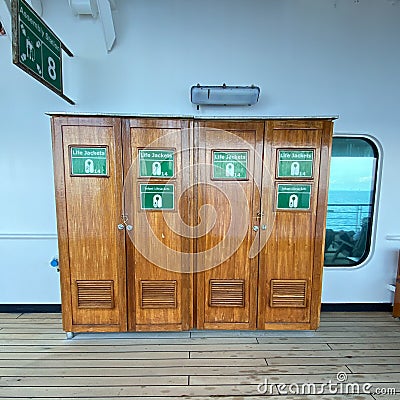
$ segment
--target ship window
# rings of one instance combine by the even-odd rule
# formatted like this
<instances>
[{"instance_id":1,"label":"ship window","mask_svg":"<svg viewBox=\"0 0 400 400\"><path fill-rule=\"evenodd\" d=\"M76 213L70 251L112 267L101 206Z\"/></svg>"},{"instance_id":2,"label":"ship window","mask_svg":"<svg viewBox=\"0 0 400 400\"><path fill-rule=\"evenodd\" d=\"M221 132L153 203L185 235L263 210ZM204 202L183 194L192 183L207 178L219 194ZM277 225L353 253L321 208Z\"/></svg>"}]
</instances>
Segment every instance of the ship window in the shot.
<instances>
[{"instance_id":1,"label":"ship window","mask_svg":"<svg viewBox=\"0 0 400 400\"><path fill-rule=\"evenodd\" d=\"M374 211L374 206L378 160L378 148L370 139L362 137L334 137L333 139L329 189L328 194L328 205L326 227L326 235L324 265L331 267L353 267L362 263L368 256L370 251Z\"/></svg>"}]
</instances>

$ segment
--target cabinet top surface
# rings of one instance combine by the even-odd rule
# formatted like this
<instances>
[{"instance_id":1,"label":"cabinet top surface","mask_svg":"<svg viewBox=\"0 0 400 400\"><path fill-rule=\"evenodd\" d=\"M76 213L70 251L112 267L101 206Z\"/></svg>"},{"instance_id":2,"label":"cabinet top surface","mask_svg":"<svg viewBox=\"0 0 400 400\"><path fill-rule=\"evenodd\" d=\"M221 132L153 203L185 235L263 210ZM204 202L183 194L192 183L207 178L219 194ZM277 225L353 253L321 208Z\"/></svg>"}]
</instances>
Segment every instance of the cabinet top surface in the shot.
<instances>
[{"instance_id":1,"label":"cabinet top surface","mask_svg":"<svg viewBox=\"0 0 400 400\"><path fill-rule=\"evenodd\" d=\"M82 113L78 112L74 113L66 112L47 112L46 114L52 117L60 116L61 117L112 117L135 118L170 118L183 119L206 120L274 120L279 119L286 120L313 119L334 120L340 117L337 115L329 115L307 116L242 116L226 116L204 115L178 115L156 114L136 114L134 115L130 114L108 113Z\"/></svg>"}]
</instances>

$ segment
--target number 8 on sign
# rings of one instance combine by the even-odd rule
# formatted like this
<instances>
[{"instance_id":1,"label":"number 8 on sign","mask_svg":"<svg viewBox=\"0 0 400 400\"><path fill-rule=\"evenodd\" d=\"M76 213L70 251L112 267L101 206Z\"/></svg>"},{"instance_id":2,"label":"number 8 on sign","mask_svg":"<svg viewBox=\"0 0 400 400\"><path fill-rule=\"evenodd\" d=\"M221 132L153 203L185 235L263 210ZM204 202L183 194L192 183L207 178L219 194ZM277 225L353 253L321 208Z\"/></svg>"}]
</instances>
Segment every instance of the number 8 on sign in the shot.
<instances>
[{"instance_id":1,"label":"number 8 on sign","mask_svg":"<svg viewBox=\"0 0 400 400\"><path fill-rule=\"evenodd\" d=\"M48 58L48 73L50 77L52 80L56 80L57 75L56 74L56 65L54 60L50 55Z\"/></svg>"}]
</instances>

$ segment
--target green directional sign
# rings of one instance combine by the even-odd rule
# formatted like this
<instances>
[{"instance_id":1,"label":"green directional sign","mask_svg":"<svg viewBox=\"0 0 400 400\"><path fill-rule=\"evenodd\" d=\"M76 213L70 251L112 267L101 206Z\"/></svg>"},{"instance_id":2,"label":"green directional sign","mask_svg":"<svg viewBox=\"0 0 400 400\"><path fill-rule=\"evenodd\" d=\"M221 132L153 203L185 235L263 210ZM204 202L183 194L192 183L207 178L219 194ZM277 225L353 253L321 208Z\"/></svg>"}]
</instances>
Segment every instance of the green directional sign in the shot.
<instances>
[{"instance_id":1,"label":"green directional sign","mask_svg":"<svg viewBox=\"0 0 400 400\"><path fill-rule=\"evenodd\" d=\"M141 209L146 210L173 210L175 201L174 196L174 184L140 184L140 195Z\"/></svg>"},{"instance_id":2,"label":"green directional sign","mask_svg":"<svg viewBox=\"0 0 400 400\"><path fill-rule=\"evenodd\" d=\"M174 169L175 159L173 150L167 150L143 149L139 151L139 177L147 177L166 178L170 178L174 176Z\"/></svg>"},{"instance_id":3,"label":"green directional sign","mask_svg":"<svg viewBox=\"0 0 400 400\"><path fill-rule=\"evenodd\" d=\"M278 178L286 177L295 178L311 178L313 175L313 171L314 151L310 150L278 150Z\"/></svg>"},{"instance_id":4,"label":"green directional sign","mask_svg":"<svg viewBox=\"0 0 400 400\"><path fill-rule=\"evenodd\" d=\"M71 176L108 176L107 161L107 147L70 147Z\"/></svg>"},{"instance_id":5,"label":"green directional sign","mask_svg":"<svg viewBox=\"0 0 400 400\"><path fill-rule=\"evenodd\" d=\"M244 180L248 179L248 174L247 170L248 166L248 151L230 151L213 151L212 161L213 163L213 179L232 180Z\"/></svg>"},{"instance_id":6,"label":"green directional sign","mask_svg":"<svg viewBox=\"0 0 400 400\"><path fill-rule=\"evenodd\" d=\"M284 210L288 210L299 209L306 210L310 209L311 189L311 185L307 184L278 184L277 192L277 209Z\"/></svg>"},{"instance_id":7,"label":"green directional sign","mask_svg":"<svg viewBox=\"0 0 400 400\"><path fill-rule=\"evenodd\" d=\"M22 69L66 100L72 104L75 103L63 94L62 71L62 50L66 51L68 55L72 56L72 53L67 50L60 40L28 4L23 0L12 0L13 40L13 63Z\"/></svg>"}]
</instances>

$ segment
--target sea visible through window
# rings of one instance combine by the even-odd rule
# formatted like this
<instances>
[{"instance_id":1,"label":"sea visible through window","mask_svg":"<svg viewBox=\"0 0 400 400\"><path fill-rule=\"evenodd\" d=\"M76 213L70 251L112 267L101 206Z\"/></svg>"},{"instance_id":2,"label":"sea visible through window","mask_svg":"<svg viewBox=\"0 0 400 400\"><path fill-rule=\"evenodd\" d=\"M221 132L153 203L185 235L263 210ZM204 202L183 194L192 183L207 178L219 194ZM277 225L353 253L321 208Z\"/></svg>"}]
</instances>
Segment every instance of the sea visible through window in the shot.
<instances>
[{"instance_id":1,"label":"sea visible through window","mask_svg":"<svg viewBox=\"0 0 400 400\"><path fill-rule=\"evenodd\" d=\"M378 159L378 149L374 142L367 138L361 137L334 137L332 151L326 230L325 255L324 266L344 266L353 267L363 262L368 256L371 246L371 242Z\"/></svg>"}]
</instances>

